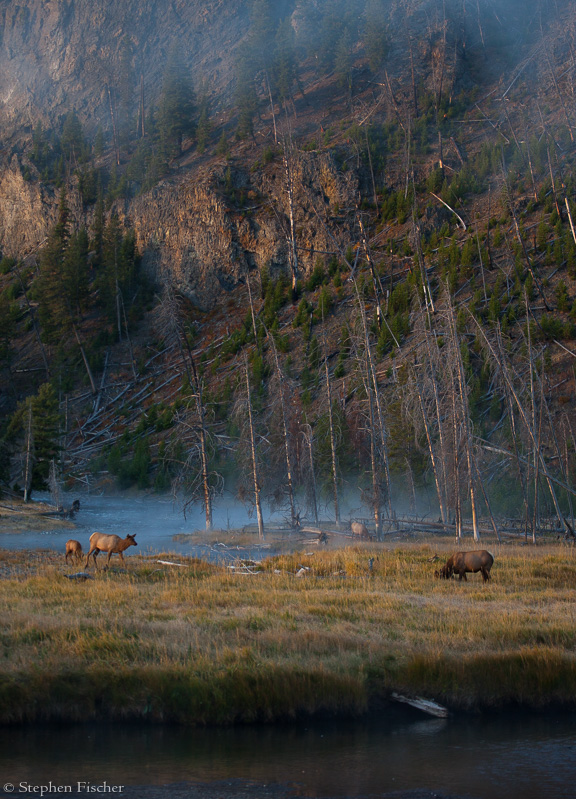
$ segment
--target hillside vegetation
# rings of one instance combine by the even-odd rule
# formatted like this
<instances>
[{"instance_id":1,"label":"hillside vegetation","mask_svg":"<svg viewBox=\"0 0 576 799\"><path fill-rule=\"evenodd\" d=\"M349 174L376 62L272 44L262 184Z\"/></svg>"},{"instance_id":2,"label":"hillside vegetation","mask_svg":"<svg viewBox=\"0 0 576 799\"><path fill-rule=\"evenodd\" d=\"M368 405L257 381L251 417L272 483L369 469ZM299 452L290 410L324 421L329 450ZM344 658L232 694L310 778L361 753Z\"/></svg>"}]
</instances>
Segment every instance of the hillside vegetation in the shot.
<instances>
[{"instance_id":1,"label":"hillside vegetation","mask_svg":"<svg viewBox=\"0 0 576 799\"><path fill-rule=\"evenodd\" d=\"M224 485L255 509L261 538L266 534L262 506L267 499L295 525L326 513L340 521L347 492L360 497L370 530L381 538L399 513L425 514L456 534L495 535L511 520L534 541L544 527L574 536L576 293L574 58L575 10L570 2L388 2L384 0L274 3L237 4L237 27L227 14L214 15L212 49L184 50L177 42L198 33L199 3L177 23L167 17L158 27L159 57L144 64L139 22L107 44L112 66L103 97L91 103L92 80L68 47L67 95L59 95L58 115L40 101L37 119L15 125L17 106L5 115L4 164L0 182L0 364L3 376L1 473L4 487L24 493L64 479L70 488L97 483L159 491L173 490L206 508L206 523ZM41 4L28 2L3 35L34 37ZM66 18L71 42L82 42L82 16ZM232 68L226 81L216 54Z\"/></svg>"}]
</instances>

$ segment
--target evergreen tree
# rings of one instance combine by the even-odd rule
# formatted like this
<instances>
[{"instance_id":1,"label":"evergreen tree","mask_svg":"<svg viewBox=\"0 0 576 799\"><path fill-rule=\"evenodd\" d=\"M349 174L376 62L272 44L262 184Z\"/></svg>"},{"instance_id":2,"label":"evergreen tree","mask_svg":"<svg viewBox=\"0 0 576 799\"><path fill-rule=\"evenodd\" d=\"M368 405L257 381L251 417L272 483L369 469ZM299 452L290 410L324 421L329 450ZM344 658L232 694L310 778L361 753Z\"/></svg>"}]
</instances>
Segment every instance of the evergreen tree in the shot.
<instances>
[{"instance_id":1,"label":"evergreen tree","mask_svg":"<svg viewBox=\"0 0 576 799\"><path fill-rule=\"evenodd\" d=\"M250 14L251 22L247 53L254 74L260 70L268 70L272 65L272 58L274 46L274 36L275 26L272 0L254 0Z\"/></svg>"},{"instance_id":2,"label":"evergreen tree","mask_svg":"<svg viewBox=\"0 0 576 799\"><path fill-rule=\"evenodd\" d=\"M83 132L81 123L74 110L65 115L66 116L64 120L61 139L61 145L65 158L72 162L77 162L82 160L84 156L85 145Z\"/></svg>"},{"instance_id":3,"label":"evergreen tree","mask_svg":"<svg viewBox=\"0 0 576 799\"><path fill-rule=\"evenodd\" d=\"M273 70L273 81L276 98L281 102L290 98L292 93L292 89L296 76L296 58L295 51L294 32L289 17L281 22L276 33Z\"/></svg>"},{"instance_id":4,"label":"evergreen tree","mask_svg":"<svg viewBox=\"0 0 576 799\"><path fill-rule=\"evenodd\" d=\"M62 288L70 314L73 320L80 318L87 307L89 292L88 247L88 235L86 229L83 227L71 235L63 259L63 281Z\"/></svg>"},{"instance_id":5,"label":"evergreen tree","mask_svg":"<svg viewBox=\"0 0 576 799\"><path fill-rule=\"evenodd\" d=\"M134 131L132 112L134 106L135 90L136 82L132 64L133 58L133 51L131 43L127 35L122 40L120 52L120 61L118 73L119 115L118 125L121 144L127 144L130 140Z\"/></svg>"},{"instance_id":6,"label":"evergreen tree","mask_svg":"<svg viewBox=\"0 0 576 799\"><path fill-rule=\"evenodd\" d=\"M254 84L254 72L253 67L247 55L243 54L238 61L237 68L236 98L238 110L238 116L237 135L241 140L253 135L253 119L258 107L258 102Z\"/></svg>"},{"instance_id":7,"label":"evergreen tree","mask_svg":"<svg viewBox=\"0 0 576 799\"><path fill-rule=\"evenodd\" d=\"M374 73L380 69L386 57L388 46L388 37L387 28L385 20L385 9L384 0L369 0L366 7L364 42L367 56L368 56L370 67Z\"/></svg>"},{"instance_id":8,"label":"evergreen tree","mask_svg":"<svg viewBox=\"0 0 576 799\"><path fill-rule=\"evenodd\" d=\"M184 136L192 136L194 127L194 94L188 71L179 59L176 49L172 49L163 77L163 85L159 111L159 131L164 156L168 159L176 157L181 153Z\"/></svg>"},{"instance_id":9,"label":"evergreen tree","mask_svg":"<svg viewBox=\"0 0 576 799\"><path fill-rule=\"evenodd\" d=\"M33 458L32 488L38 490L46 489L46 482L49 476L50 462L57 457L60 449L58 442L60 427L60 417L58 399L51 384L45 383L40 388L37 395L28 398L20 404L10 421L7 432L8 441L11 445L15 461L24 464L23 453L28 443L32 442ZM31 437L26 429L31 415L32 432ZM16 480L22 481L23 477L17 476Z\"/></svg>"},{"instance_id":10,"label":"evergreen tree","mask_svg":"<svg viewBox=\"0 0 576 799\"><path fill-rule=\"evenodd\" d=\"M66 296L63 290L64 276L64 256L69 238L68 225L69 213L65 187L61 191L57 222L40 257L40 275L38 283L38 295L39 303L38 314L44 340L50 343L56 343L69 328L70 324L69 309Z\"/></svg>"}]
</instances>

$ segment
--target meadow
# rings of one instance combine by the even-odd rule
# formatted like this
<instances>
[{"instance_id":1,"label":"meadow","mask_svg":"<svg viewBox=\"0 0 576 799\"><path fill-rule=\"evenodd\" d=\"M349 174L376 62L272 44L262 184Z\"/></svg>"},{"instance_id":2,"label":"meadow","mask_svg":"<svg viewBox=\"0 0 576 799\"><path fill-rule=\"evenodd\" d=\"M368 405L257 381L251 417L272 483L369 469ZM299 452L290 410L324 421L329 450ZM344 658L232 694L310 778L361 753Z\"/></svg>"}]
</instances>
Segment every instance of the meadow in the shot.
<instances>
[{"instance_id":1,"label":"meadow","mask_svg":"<svg viewBox=\"0 0 576 799\"><path fill-rule=\"evenodd\" d=\"M0 723L47 720L130 719L206 724L280 720L310 714L360 714L388 701L392 691L434 699L455 711L521 706L533 708L576 705L576 557L574 549L557 543L533 547L516 544L488 545L496 557L490 582L484 585L479 575L469 575L467 582L433 579L438 564L429 561L436 551L443 557L453 549L452 541L436 539L432 542L371 544L297 552L264 559L251 574L179 556L127 555L125 570L114 556L110 570L91 571L95 578L84 581L65 579L84 567L64 564L63 554L0 550ZM159 564L159 559L178 561L182 566Z\"/></svg>"}]
</instances>

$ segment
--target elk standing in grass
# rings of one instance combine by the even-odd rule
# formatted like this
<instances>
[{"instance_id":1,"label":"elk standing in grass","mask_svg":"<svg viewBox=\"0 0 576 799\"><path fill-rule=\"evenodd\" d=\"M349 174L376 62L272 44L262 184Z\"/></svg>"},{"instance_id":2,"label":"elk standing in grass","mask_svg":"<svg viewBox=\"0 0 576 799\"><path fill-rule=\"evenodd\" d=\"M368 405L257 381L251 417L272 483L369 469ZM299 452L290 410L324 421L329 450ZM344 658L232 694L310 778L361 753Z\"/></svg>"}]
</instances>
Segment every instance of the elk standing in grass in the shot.
<instances>
[{"instance_id":1,"label":"elk standing in grass","mask_svg":"<svg viewBox=\"0 0 576 799\"><path fill-rule=\"evenodd\" d=\"M83 557L83 552L81 544L76 540L71 539L66 542L65 547L65 559L67 563L70 555L74 560L78 561Z\"/></svg>"},{"instance_id":2,"label":"elk standing in grass","mask_svg":"<svg viewBox=\"0 0 576 799\"><path fill-rule=\"evenodd\" d=\"M441 578L450 579L454 573L458 573L460 580L467 580L466 573L475 573L480 571L484 582L487 582L490 578L490 570L494 561L494 556L486 550L479 550L468 552L457 552L450 556L446 563L440 570L435 572L435 576Z\"/></svg>"},{"instance_id":3,"label":"elk standing in grass","mask_svg":"<svg viewBox=\"0 0 576 799\"><path fill-rule=\"evenodd\" d=\"M135 535L128 534L123 540L118 535L110 534L103 534L95 531L90 538L90 549L86 559L85 568L88 568L90 555L93 555L94 564L96 569L98 568L96 558L99 552L107 552L108 554L106 565L108 566L112 554L119 554L120 558L124 564L123 552L130 546L137 546L135 539Z\"/></svg>"}]
</instances>

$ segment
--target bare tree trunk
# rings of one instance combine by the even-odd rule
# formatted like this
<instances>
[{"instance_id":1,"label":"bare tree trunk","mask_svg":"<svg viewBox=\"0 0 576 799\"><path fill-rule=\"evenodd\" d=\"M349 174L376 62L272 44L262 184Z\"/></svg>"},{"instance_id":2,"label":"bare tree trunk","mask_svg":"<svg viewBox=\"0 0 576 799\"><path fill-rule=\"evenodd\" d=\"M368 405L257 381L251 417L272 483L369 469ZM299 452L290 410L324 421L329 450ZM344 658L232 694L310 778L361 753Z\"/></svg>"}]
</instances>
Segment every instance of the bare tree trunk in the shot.
<instances>
[{"instance_id":1,"label":"bare tree trunk","mask_svg":"<svg viewBox=\"0 0 576 799\"><path fill-rule=\"evenodd\" d=\"M473 463L472 442L469 405L465 384L464 366L462 360L452 304L447 288L446 291L448 302L451 334L454 352L455 364L463 425L464 429L465 449L467 462L473 531L474 540L479 541L479 534L475 490L475 469Z\"/></svg>"},{"instance_id":2,"label":"bare tree trunk","mask_svg":"<svg viewBox=\"0 0 576 799\"><path fill-rule=\"evenodd\" d=\"M443 524L447 524L447 518L443 494L441 488L440 477L438 468L427 415L420 386L416 375L414 375L414 383L418 397L420 407L425 431L436 488L438 499L441 518Z\"/></svg>"},{"instance_id":3,"label":"bare tree trunk","mask_svg":"<svg viewBox=\"0 0 576 799\"><path fill-rule=\"evenodd\" d=\"M328 361L326 349L325 332L323 329L323 352L325 368L325 378L327 402L331 453L331 465L333 489L335 520L337 524L340 522L340 514L338 484L338 476L336 446L335 434L332 407L331 388Z\"/></svg>"},{"instance_id":4,"label":"bare tree trunk","mask_svg":"<svg viewBox=\"0 0 576 799\"><path fill-rule=\"evenodd\" d=\"M511 393L514 398L517 407L537 454L538 469L541 470L547 482L550 494L559 520L564 522L567 531L569 531L559 504L551 476L542 453L539 449L539 444L536 431L527 416L524 406L515 389L512 382L505 363L500 360L485 332L475 318L471 315L481 334L491 352L494 359L498 365L504 379L508 384Z\"/></svg>"},{"instance_id":5,"label":"bare tree trunk","mask_svg":"<svg viewBox=\"0 0 576 799\"><path fill-rule=\"evenodd\" d=\"M78 344L91 386L92 394L97 396L97 390L92 372L80 338L76 325L73 324L73 330Z\"/></svg>"},{"instance_id":6,"label":"bare tree trunk","mask_svg":"<svg viewBox=\"0 0 576 799\"><path fill-rule=\"evenodd\" d=\"M287 145L286 138L284 138L283 146L285 171L286 175L286 185L288 198L290 230L289 243L289 260L292 273L292 295L295 299L297 292L298 270L298 260L296 244L295 224L294 217L294 187L292 173L292 147Z\"/></svg>"},{"instance_id":7,"label":"bare tree trunk","mask_svg":"<svg viewBox=\"0 0 576 799\"><path fill-rule=\"evenodd\" d=\"M298 522L295 505L289 438L288 426L282 374L277 351L273 337L269 335L274 356L277 377L278 381L282 418L283 433L284 451L286 467L286 475L290 509L291 525L294 529Z\"/></svg>"},{"instance_id":8,"label":"bare tree trunk","mask_svg":"<svg viewBox=\"0 0 576 799\"><path fill-rule=\"evenodd\" d=\"M116 159L116 164L120 166L120 156L117 131L116 122L113 103L109 85L106 86L108 95L110 112L112 124L113 132L113 142Z\"/></svg>"},{"instance_id":9,"label":"bare tree trunk","mask_svg":"<svg viewBox=\"0 0 576 799\"><path fill-rule=\"evenodd\" d=\"M28 412L26 438L26 449L24 475L24 501L25 503L29 502L30 498L32 478L34 455L34 443L32 417L32 406L30 402L28 404Z\"/></svg>"},{"instance_id":10,"label":"bare tree trunk","mask_svg":"<svg viewBox=\"0 0 576 799\"><path fill-rule=\"evenodd\" d=\"M319 521L318 512L316 479L313 452L313 433L312 428L307 422L305 426L304 436L308 450L310 466L310 475L311 479L310 486L310 490L314 515L315 522L317 525Z\"/></svg>"},{"instance_id":11,"label":"bare tree trunk","mask_svg":"<svg viewBox=\"0 0 576 799\"><path fill-rule=\"evenodd\" d=\"M252 472L254 492L254 501L256 510L258 527L259 539L264 542L264 527L260 496L260 488L258 476L258 468L255 435L252 412L251 393L247 356L244 352L245 377L247 396L247 402L249 429L251 459L252 463Z\"/></svg>"},{"instance_id":12,"label":"bare tree trunk","mask_svg":"<svg viewBox=\"0 0 576 799\"><path fill-rule=\"evenodd\" d=\"M252 324L253 328L254 340L255 345L258 351L260 351L258 339L256 320L254 307L253 298L251 290L250 278L248 274L246 276L246 281L248 292L250 309L251 311Z\"/></svg>"},{"instance_id":13,"label":"bare tree trunk","mask_svg":"<svg viewBox=\"0 0 576 799\"><path fill-rule=\"evenodd\" d=\"M179 350L182 362L188 381L193 393L197 419L197 433L200 453L201 471L202 499L205 513L206 527L207 532L212 529L213 521L212 493L210 483L210 463L208 447L208 434L206 418L206 411L203 396L203 385L197 371L193 355L187 338L181 326L177 299L174 294L172 286L168 285L165 292L164 304L166 308L167 321L172 335Z\"/></svg>"},{"instance_id":14,"label":"bare tree trunk","mask_svg":"<svg viewBox=\"0 0 576 799\"><path fill-rule=\"evenodd\" d=\"M378 387L376 373L372 355L365 310L359 291L356 280L353 280L354 286L362 323L362 329L368 369L368 388L369 392L373 392L373 397L376 407L380 436L380 440L386 492L386 503L388 511L388 517L392 519L393 513L391 498L391 485L389 463L387 448L387 435Z\"/></svg>"},{"instance_id":15,"label":"bare tree trunk","mask_svg":"<svg viewBox=\"0 0 576 799\"><path fill-rule=\"evenodd\" d=\"M418 117L418 109L417 94L415 76L414 66L413 59L413 45L412 36L410 33L409 37L410 53L411 77L412 87L412 95L414 110L414 115L417 120Z\"/></svg>"},{"instance_id":16,"label":"bare tree trunk","mask_svg":"<svg viewBox=\"0 0 576 799\"><path fill-rule=\"evenodd\" d=\"M462 537L462 527L460 497L460 473L458 423L456 403L456 392L453 386L451 393L452 407L453 441L453 459L454 507L455 535L458 542L460 542Z\"/></svg>"},{"instance_id":17,"label":"bare tree trunk","mask_svg":"<svg viewBox=\"0 0 576 799\"><path fill-rule=\"evenodd\" d=\"M144 98L145 100L144 91L144 81L143 74L141 74L140 87L140 106L141 138L144 138L146 133L145 128L145 105Z\"/></svg>"},{"instance_id":18,"label":"bare tree trunk","mask_svg":"<svg viewBox=\"0 0 576 799\"><path fill-rule=\"evenodd\" d=\"M274 142L278 144L278 139L276 122L276 118L274 109L274 105L272 95L269 79L267 70L265 73L266 81L269 97L271 113L273 122L274 136Z\"/></svg>"}]
</instances>

